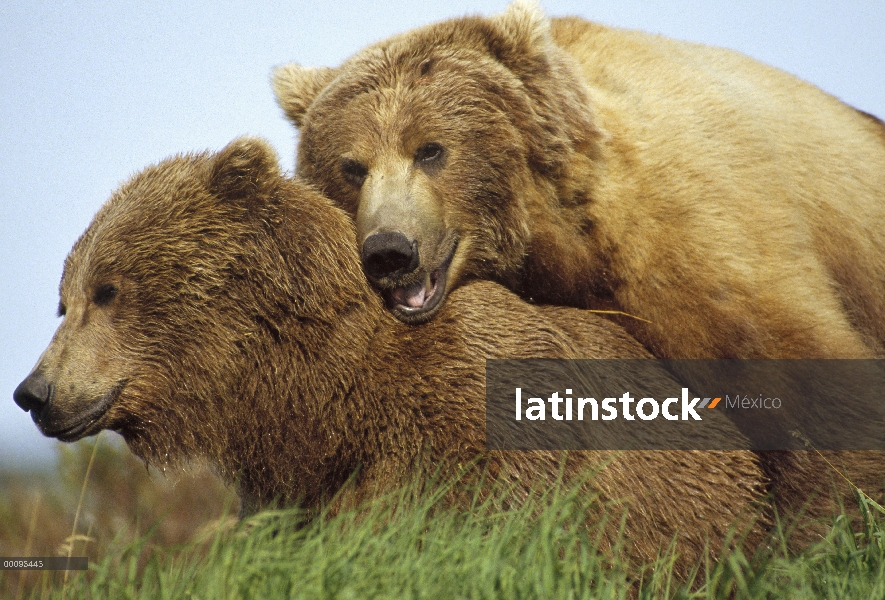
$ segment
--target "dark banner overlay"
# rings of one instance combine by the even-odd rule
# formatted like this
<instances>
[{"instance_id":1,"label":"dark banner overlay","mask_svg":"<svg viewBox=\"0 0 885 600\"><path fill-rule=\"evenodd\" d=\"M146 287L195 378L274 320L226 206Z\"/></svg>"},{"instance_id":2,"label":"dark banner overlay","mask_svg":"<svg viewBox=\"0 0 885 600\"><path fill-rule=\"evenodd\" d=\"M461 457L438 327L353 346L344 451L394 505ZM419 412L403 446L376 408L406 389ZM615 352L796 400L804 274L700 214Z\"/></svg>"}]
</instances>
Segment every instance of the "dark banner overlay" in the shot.
<instances>
[{"instance_id":1,"label":"dark banner overlay","mask_svg":"<svg viewBox=\"0 0 885 600\"><path fill-rule=\"evenodd\" d=\"M739 450L885 450L885 360L569 360L533 359L529 360L488 360L486 370L486 443L488 449L509 450Z\"/></svg>"},{"instance_id":2,"label":"dark banner overlay","mask_svg":"<svg viewBox=\"0 0 885 600\"><path fill-rule=\"evenodd\" d=\"M0 570L88 570L88 557L0 557Z\"/></svg>"}]
</instances>

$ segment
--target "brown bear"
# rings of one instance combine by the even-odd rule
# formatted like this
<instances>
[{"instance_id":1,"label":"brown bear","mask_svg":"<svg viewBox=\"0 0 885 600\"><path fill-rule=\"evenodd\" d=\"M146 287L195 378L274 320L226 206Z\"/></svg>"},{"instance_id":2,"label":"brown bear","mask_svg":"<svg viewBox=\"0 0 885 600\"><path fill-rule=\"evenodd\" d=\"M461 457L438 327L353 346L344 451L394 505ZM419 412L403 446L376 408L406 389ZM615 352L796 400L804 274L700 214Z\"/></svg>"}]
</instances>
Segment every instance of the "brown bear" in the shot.
<instances>
[{"instance_id":1,"label":"brown bear","mask_svg":"<svg viewBox=\"0 0 885 600\"><path fill-rule=\"evenodd\" d=\"M651 559L675 537L683 572L702 557L706 544L718 553L732 523L747 524L767 486L751 451L653 451L601 452L510 452L485 450L485 358L558 357L649 358L643 347L613 323L575 309L531 306L495 283L479 281L455 290L435 320L419 328L403 324L390 315L363 276L351 218L308 186L282 176L274 150L261 140L237 139L219 153L178 156L141 171L112 195L71 251L61 275L59 313L64 318L44 355L13 395L45 434L68 442L108 429L121 433L134 453L160 468L187 459L207 459L228 482L236 482L246 513L280 498L314 508L352 478L354 500L420 476L421 465L456 467L474 460L491 475L513 483L516 498L555 480L564 461L567 477L598 468L588 491L599 494L599 511L630 505L625 529L628 551L637 562ZM725 419L717 426L730 435Z\"/></svg>"},{"instance_id":2,"label":"brown bear","mask_svg":"<svg viewBox=\"0 0 885 600\"><path fill-rule=\"evenodd\" d=\"M366 48L336 68L279 67L272 78L278 102L300 131L296 171L355 217L364 270L396 316L410 324L432 318L453 288L472 277L497 280L533 302L626 312L635 317L617 319L656 356L667 358L852 358L885 356L885 125L792 76L731 51L601 26L577 18L547 19L535 5L517 1L498 17L462 17L401 34Z\"/></svg>"}]
</instances>

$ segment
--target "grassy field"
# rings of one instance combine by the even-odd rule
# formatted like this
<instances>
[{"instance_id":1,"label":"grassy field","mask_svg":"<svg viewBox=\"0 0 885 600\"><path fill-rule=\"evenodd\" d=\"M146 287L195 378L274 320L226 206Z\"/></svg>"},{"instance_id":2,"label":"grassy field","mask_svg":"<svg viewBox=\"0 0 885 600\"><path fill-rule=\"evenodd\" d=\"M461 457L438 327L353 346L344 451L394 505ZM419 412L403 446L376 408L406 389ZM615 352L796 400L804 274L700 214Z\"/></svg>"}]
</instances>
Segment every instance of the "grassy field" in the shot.
<instances>
[{"instance_id":1,"label":"grassy field","mask_svg":"<svg viewBox=\"0 0 885 600\"><path fill-rule=\"evenodd\" d=\"M65 554L73 541L73 554L90 556L90 571L62 573L0 571L0 593L10 598L359 598L667 598L885 598L885 520L878 510L868 511L865 531L855 533L839 517L827 537L798 556L787 553L785 534L775 534L767 548L751 558L736 551L717 562L701 563L691 581L676 581L666 552L656 563L632 569L598 549L597 531L583 525L589 500L568 490L548 490L529 505L501 512L494 501L475 503L471 510L453 510L440 501L449 483L441 482L423 491L401 490L354 511L307 522L297 510L265 512L240 523L233 518L235 499L203 470L171 480L150 472L125 450L104 442L96 454L81 502L84 476L94 450L92 442L71 446L60 455L57 473L35 478L6 476L1 483L12 492L0 499L0 556ZM80 508L76 536L71 540L77 504Z\"/></svg>"}]
</instances>

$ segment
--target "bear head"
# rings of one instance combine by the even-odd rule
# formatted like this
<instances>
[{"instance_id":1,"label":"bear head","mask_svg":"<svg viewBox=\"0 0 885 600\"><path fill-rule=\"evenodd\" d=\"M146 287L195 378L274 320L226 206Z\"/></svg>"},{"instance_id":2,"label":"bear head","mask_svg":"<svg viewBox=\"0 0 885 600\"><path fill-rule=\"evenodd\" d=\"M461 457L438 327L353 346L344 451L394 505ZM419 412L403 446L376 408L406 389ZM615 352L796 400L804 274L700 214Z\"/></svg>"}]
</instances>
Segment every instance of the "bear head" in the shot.
<instances>
[{"instance_id":1,"label":"bear head","mask_svg":"<svg viewBox=\"0 0 885 600\"><path fill-rule=\"evenodd\" d=\"M364 49L338 68L307 68L292 64L277 68L272 79L278 101L288 118L300 129L297 172L354 216L363 269L398 318L409 323L425 321L435 315L447 293L461 281L473 277L498 281L518 291L529 245L545 238L535 205L584 205L598 134L590 118L586 93L568 57L551 42L550 23L537 7L517 1L503 14L491 18L469 17L436 24L392 38ZM572 224L577 233L590 226L585 217Z\"/></svg>"},{"instance_id":2,"label":"bear head","mask_svg":"<svg viewBox=\"0 0 885 600\"><path fill-rule=\"evenodd\" d=\"M64 319L31 374L15 389L14 400L31 415L42 433L69 442L109 429L121 433L134 453L161 467L193 457L207 459L231 479L241 480L245 464L272 481L298 481L300 467L319 472L305 461L274 466L270 457L298 455L298 448L317 448L309 391L333 399L358 359L346 353L367 339L373 323L353 322L362 318L362 307L382 307L361 273L353 241L353 225L344 213L309 188L282 176L275 153L265 142L246 138L234 141L219 153L176 156L144 170L117 190L97 214L66 260L60 286L59 315ZM301 360L297 379L271 376ZM272 495L280 489L270 483L262 488ZM300 427L284 425L283 412ZM341 240L333 248L327 240Z\"/></svg>"}]
</instances>

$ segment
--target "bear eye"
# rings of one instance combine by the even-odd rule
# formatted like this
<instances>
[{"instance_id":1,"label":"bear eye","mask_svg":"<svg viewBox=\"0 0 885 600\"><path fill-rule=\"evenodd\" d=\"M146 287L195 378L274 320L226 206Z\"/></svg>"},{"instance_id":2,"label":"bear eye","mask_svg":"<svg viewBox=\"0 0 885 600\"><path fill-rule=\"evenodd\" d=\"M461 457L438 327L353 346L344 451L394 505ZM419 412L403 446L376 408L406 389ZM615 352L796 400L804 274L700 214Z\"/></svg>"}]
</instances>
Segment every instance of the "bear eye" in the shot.
<instances>
[{"instance_id":1,"label":"bear eye","mask_svg":"<svg viewBox=\"0 0 885 600\"><path fill-rule=\"evenodd\" d=\"M440 159L444 153L444 149L441 144L434 142L423 144L415 153L414 160L419 163L431 163Z\"/></svg>"},{"instance_id":2,"label":"bear eye","mask_svg":"<svg viewBox=\"0 0 885 600\"><path fill-rule=\"evenodd\" d=\"M60 317L64 317L66 314L66 306L63 302L59 302L57 310L57 316Z\"/></svg>"},{"instance_id":3,"label":"bear eye","mask_svg":"<svg viewBox=\"0 0 885 600\"><path fill-rule=\"evenodd\" d=\"M111 284L106 284L98 287L93 296L93 302L99 306L104 306L110 303L115 298L118 293L118 288Z\"/></svg>"},{"instance_id":4,"label":"bear eye","mask_svg":"<svg viewBox=\"0 0 885 600\"><path fill-rule=\"evenodd\" d=\"M368 173L368 169L360 163L352 159L346 158L341 160L341 169L343 176L347 182L356 187L361 187Z\"/></svg>"}]
</instances>

